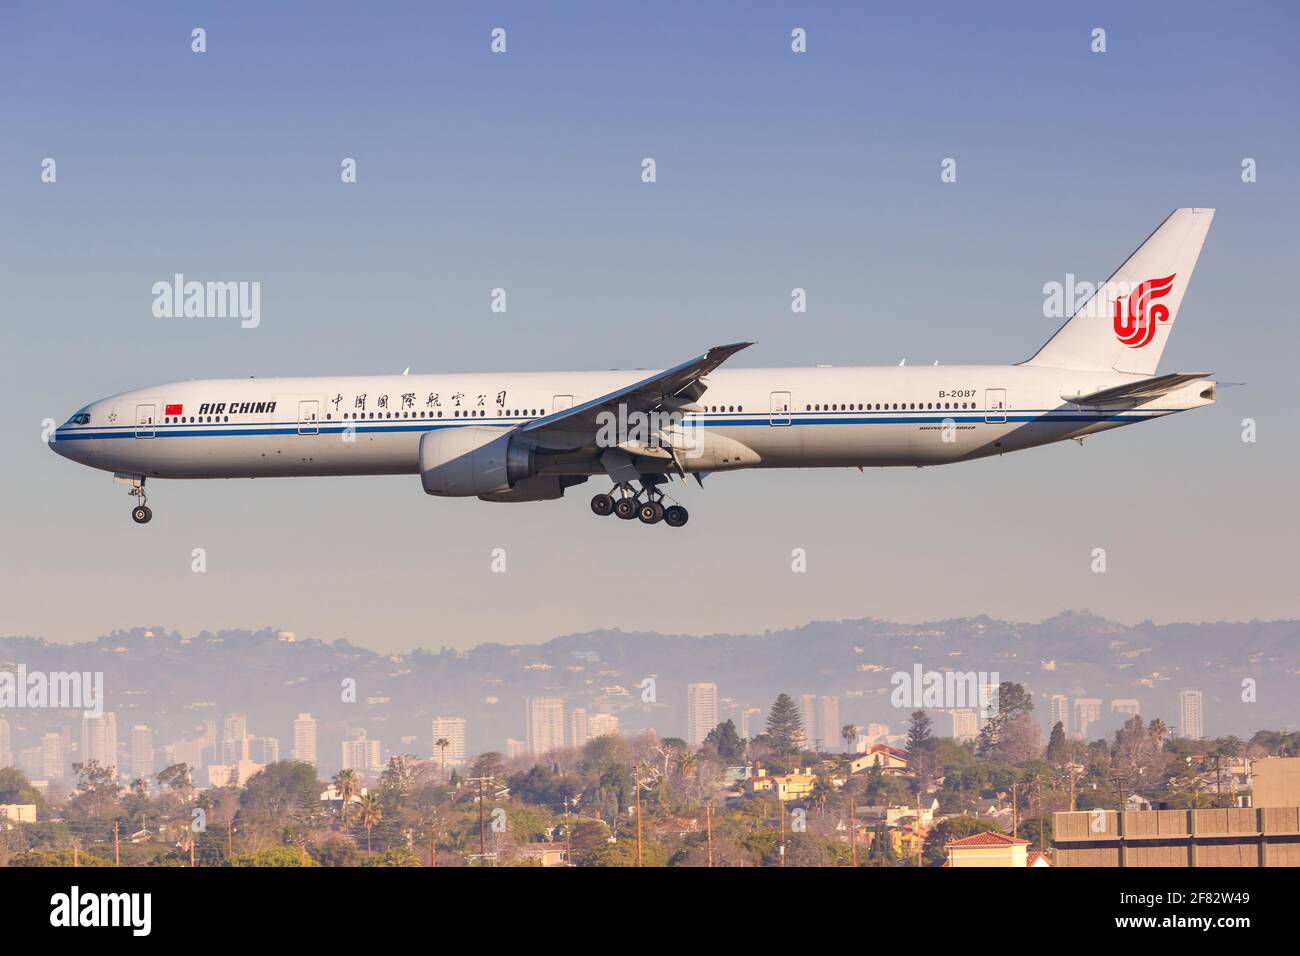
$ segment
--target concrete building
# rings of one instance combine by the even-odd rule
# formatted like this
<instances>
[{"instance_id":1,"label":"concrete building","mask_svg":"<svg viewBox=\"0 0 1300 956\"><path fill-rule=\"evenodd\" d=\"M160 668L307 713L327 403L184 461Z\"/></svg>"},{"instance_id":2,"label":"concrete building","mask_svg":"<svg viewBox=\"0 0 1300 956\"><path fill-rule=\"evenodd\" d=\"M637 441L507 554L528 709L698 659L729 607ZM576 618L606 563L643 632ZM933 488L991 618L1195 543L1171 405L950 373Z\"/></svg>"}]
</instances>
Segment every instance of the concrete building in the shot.
<instances>
[{"instance_id":1,"label":"concrete building","mask_svg":"<svg viewBox=\"0 0 1300 956\"><path fill-rule=\"evenodd\" d=\"M41 776L47 779L61 779L64 775L64 768L65 756L63 735L56 733L51 733L43 736L41 750Z\"/></svg>"},{"instance_id":2,"label":"concrete building","mask_svg":"<svg viewBox=\"0 0 1300 956\"><path fill-rule=\"evenodd\" d=\"M1300 806L1236 808L1230 809L1060 812L1052 814L1057 866L1113 867L1250 867L1300 866Z\"/></svg>"},{"instance_id":3,"label":"concrete building","mask_svg":"<svg viewBox=\"0 0 1300 956\"><path fill-rule=\"evenodd\" d=\"M526 737L528 753L534 756L540 756L553 750L562 749L565 745L564 722L564 703L561 697L538 697L526 699Z\"/></svg>"},{"instance_id":4,"label":"concrete building","mask_svg":"<svg viewBox=\"0 0 1300 956\"><path fill-rule=\"evenodd\" d=\"M94 760L99 766L114 768L118 767L118 749L116 716L115 712L106 712L96 717L83 717L82 726L81 763L88 763Z\"/></svg>"},{"instance_id":5,"label":"concrete building","mask_svg":"<svg viewBox=\"0 0 1300 956\"><path fill-rule=\"evenodd\" d=\"M0 719L0 768L6 768L12 766L13 760L12 745L10 727L7 721Z\"/></svg>"},{"instance_id":6,"label":"concrete building","mask_svg":"<svg viewBox=\"0 0 1300 956\"><path fill-rule=\"evenodd\" d=\"M466 763L466 719L461 717L447 717L435 716L431 723L432 757L442 767L460 767ZM447 744L446 748L438 746L438 740L445 740Z\"/></svg>"},{"instance_id":7,"label":"concrete building","mask_svg":"<svg viewBox=\"0 0 1300 956\"><path fill-rule=\"evenodd\" d=\"M295 761L308 763L314 766L318 764L317 733L317 721L308 713L300 713L293 725L294 744L293 757Z\"/></svg>"},{"instance_id":8,"label":"concrete building","mask_svg":"<svg viewBox=\"0 0 1300 956\"><path fill-rule=\"evenodd\" d=\"M584 746L591 738L587 710L583 708L575 708L571 713L569 719L569 739L571 747L579 748Z\"/></svg>"},{"instance_id":9,"label":"concrete building","mask_svg":"<svg viewBox=\"0 0 1300 956\"><path fill-rule=\"evenodd\" d=\"M955 709L950 712L952 723L952 737L959 743L976 739L979 734L979 725L977 712L972 709Z\"/></svg>"},{"instance_id":10,"label":"concrete building","mask_svg":"<svg viewBox=\"0 0 1300 956\"><path fill-rule=\"evenodd\" d=\"M688 683L687 694L687 744L692 748L698 748L707 736L719 723L718 712L718 689L716 683Z\"/></svg>"},{"instance_id":11,"label":"concrete building","mask_svg":"<svg viewBox=\"0 0 1300 956\"><path fill-rule=\"evenodd\" d=\"M1008 835L989 831L946 843L944 849L947 856L944 866L953 868L972 867L985 867L1038 868L1052 865L1043 854L1029 849L1029 841Z\"/></svg>"},{"instance_id":12,"label":"concrete building","mask_svg":"<svg viewBox=\"0 0 1300 956\"><path fill-rule=\"evenodd\" d=\"M130 739L130 774L133 779L143 779L147 781L153 776L155 769L155 757L153 735L152 729L146 725L136 725L132 727Z\"/></svg>"},{"instance_id":13,"label":"concrete building","mask_svg":"<svg viewBox=\"0 0 1300 956\"><path fill-rule=\"evenodd\" d=\"M1127 719L1140 714L1140 705L1138 699L1113 699L1111 702L1111 713Z\"/></svg>"},{"instance_id":14,"label":"concrete building","mask_svg":"<svg viewBox=\"0 0 1300 956\"><path fill-rule=\"evenodd\" d=\"M616 716L606 713L591 714L589 723L591 739L607 736L617 736L619 732L619 720Z\"/></svg>"},{"instance_id":15,"label":"concrete building","mask_svg":"<svg viewBox=\"0 0 1300 956\"><path fill-rule=\"evenodd\" d=\"M354 770L363 774L377 773L383 769L381 742L367 738L365 730L354 732L353 739L341 741L341 768Z\"/></svg>"},{"instance_id":16,"label":"concrete building","mask_svg":"<svg viewBox=\"0 0 1300 956\"><path fill-rule=\"evenodd\" d=\"M1200 740L1205 738L1203 715L1203 696L1201 691L1197 689L1186 689L1180 691L1178 695L1179 709L1179 736L1195 740Z\"/></svg>"},{"instance_id":17,"label":"concrete building","mask_svg":"<svg viewBox=\"0 0 1300 956\"><path fill-rule=\"evenodd\" d=\"M1058 723L1062 724L1064 733L1069 736L1071 729L1069 700L1065 694L1053 694L1049 699L1049 731Z\"/></svg>"},{"instance_id":18,"label":"concrete building","mask_svg":"<svg viewBox=\"0 0 1300 956\"><path fill-rule=\"evenodd\" d=\"M1075 735L1078 739L1087 740L1090 728L1100 720L1102 703L1101 699L1095 698L1077 698L1074 702L1074 719Z\"/></svg>"}]
</instances>

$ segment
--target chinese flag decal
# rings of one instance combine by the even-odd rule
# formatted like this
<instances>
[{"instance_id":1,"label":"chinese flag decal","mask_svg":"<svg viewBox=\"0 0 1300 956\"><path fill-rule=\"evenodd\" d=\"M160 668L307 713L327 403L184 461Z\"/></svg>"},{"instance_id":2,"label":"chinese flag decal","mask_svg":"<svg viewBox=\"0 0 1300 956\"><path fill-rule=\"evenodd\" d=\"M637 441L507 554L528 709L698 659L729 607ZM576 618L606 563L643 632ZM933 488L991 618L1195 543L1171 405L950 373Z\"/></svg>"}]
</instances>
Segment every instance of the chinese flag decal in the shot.
<instances>
[{"instance_id":1,"label":"chinese flag decal","mask_svg":"<svg viewBox=\"0 0 1300 956\"><path fill-rule=\"evenodd\" d=\"M182 404L166 404L164 414L167 416L178 416L184 413Z\"/></svg>"}]
</instances>

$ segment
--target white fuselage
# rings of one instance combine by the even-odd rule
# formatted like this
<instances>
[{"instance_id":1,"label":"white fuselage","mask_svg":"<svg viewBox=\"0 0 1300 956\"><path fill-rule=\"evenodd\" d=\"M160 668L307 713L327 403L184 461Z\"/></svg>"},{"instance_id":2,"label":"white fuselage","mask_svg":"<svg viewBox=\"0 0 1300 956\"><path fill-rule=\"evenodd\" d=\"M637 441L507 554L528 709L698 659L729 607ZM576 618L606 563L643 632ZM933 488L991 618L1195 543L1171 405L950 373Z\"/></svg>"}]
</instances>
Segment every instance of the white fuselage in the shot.
<instances>
[{"instance_id":1,"label":"white fuselage","mask_svg":"<svg viewBox=\"0 0 1300 956\"><path fill-rule=\"evenodd\" d=\"M95 468L146 478L234 478L417 473L420 436L428 430L472 425L508 428L605 395L651 373L638 371L360 376L356 377L196 380L133 390L93 403L54 433L52 447L62 455ZM712 472L755 467L920 466L957 462L1073 438L1211 403L1214 395L1203 380L1134 408L1086 408L1063 399L1139 380L1144 376L1020 365L823 368L718 369L707 376L707 390L686 419L700 428L700 452L685 460L686 471ZM547 465L548 473L594 474L599 464L560 461Z\"/></svg>"}]
</instances>

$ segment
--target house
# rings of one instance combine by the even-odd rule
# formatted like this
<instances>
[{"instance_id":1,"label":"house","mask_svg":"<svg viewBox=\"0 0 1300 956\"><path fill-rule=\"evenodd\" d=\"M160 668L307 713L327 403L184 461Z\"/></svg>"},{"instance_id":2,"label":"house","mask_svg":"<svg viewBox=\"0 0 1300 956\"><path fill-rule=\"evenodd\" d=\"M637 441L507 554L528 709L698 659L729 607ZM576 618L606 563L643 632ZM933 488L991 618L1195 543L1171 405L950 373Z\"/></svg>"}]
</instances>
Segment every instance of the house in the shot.
<instances>
[{"instance_id":1,"label":"house","mask_svg":"<svg viewBox=\"0 0 1300 956\"><path fill-rule=\"evenodd\" d=\"M803 767L791 773L769 775L765 769L757 768L754 775L745 782L746 794L750 797L773 792L783 803L803 799L811 795L817 777Z\"/></svg>"},{"instance_id":2,"label":"house","mask_svg":"<svg viewBox=\"0 0 1300 956\"><path fill-rule=\"evenodd\" d=\"M1009 867L1016 868L1033 866L1038 867L1052 865L1042 853L1029 850L1030 841L997 832L988 831L974 834L968 837L946 843L944 849L947 855L945 867Z\"/></svg>"},{"instance_id":3,"label":"house","mask_svg":"<svg viewBox=\"0 0 1300 956\"><path fill-rule=\"evenodd\" d=\"M522 845L514 849L515 856L523 863L545 867L563 866L567 865L565 844L554 842L537 842Z\"/></svg>"},{"instance_id":4,"label":"house","mask_svg":"<svg viewBox=\"0 0 1300 956\"><path fill-rule=\"evenodd\" d=\"M870 770L878 765L886 774L904 774L908 772L907 752L884 744L875 744L846 763L851 774L856 774Z\"/></svg>"}]
</instances>

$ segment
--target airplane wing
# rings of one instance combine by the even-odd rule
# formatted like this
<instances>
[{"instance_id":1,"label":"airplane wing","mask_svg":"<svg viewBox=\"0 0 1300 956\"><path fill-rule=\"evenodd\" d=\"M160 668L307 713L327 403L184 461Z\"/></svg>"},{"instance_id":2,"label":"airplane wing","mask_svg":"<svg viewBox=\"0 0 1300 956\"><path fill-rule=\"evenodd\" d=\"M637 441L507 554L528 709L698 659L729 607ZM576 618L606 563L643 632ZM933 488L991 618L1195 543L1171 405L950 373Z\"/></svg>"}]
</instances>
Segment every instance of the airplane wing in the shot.
<instances>
[{"instance_id":1,"label":"airplane wing","mask_svg":"<svg viewBox=\"0 0 1300 956\"><path fill-rule=\"evenodd\" d=\"M1116 386L1080 396L1061 395L1062 399L1076 405L1109 405L1122 403L1128 405L1140 404L1173 391L1192 381L1209 378L1213 373L1171 373Z\"/></svg>"},{"instance_id":2,"label":"airplane wing","mask_svg":"<svg viewBox=\"0 0 1300 956\"><path fill-rule=\"evenodd\" d=\"M601 412L617 413L620 405L625 405L628 413L660 410L693 410L693 404L707 388L701 380L730 357L754 343L742 342L711 348L702 355L602 396L540 418L519 427L517 433L526 436L540 448L552 451L574 451L585 448L594 448Z\"/></svg>"}]
</instances>

